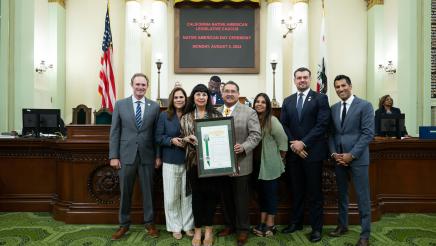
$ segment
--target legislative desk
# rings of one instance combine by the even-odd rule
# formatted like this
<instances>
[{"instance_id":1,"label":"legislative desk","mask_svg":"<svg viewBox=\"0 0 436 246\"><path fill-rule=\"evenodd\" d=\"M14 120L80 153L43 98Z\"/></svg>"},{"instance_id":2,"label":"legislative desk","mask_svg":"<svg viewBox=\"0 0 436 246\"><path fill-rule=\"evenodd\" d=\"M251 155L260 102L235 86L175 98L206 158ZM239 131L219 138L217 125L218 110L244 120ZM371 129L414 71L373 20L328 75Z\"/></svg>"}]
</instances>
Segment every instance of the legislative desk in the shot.
<instances>
[{"instance_id":1,"label":"legislative desk","mask_svg":"<svg viewBox=\"0 0 436 246\"><path fill-rule=\"evenodd\" d=\"M68 136L65 140L57 139L0 139L0 211L50 211L55 219L69 223L118 223L119 190L117 173L108 164L108 143L109 125L68 125ZM370 174L372 220L377 221L384 212L436 212L436 141L427 141L416 139L397 140L393 139L373 140L370 146L371 155ZM323 172L324 211L326 224L335 224L337 215L337 191L334 172L334 164L326 161ZM280 182L278 212L276 222L280 224L288 223L290 209L290 195L283 175ZM163 205L162 182L161 171L157 169L155 177L155 199L156 223L164 223L165 219ZM141 223L142 216L141 195L137 185L133 198L132 218L135 223ZM350 223L358 223L358 211L354 192L351 191ZM258 209L254 195L249 208L252 225L258 221ZM218 207L216 213L216 223L223 223L222 208Z\"/></svg>"}]
</instances>

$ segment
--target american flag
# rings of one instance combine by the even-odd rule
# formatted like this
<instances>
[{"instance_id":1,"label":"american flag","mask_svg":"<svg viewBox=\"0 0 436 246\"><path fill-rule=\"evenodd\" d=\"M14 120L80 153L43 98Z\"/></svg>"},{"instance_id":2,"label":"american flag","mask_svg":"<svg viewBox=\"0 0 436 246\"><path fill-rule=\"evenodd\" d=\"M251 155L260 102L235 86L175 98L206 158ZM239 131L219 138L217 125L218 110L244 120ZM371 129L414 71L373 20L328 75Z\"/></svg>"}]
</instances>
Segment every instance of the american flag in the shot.
<instances>
[{"instance_id":1,"label":"american flag","mask_svg":"<svg viewBox=\"0 0 436 246\"><path fill-rule=\"evenodd\" d=\"M98 91L102 98L102 108L108 108L112 113L116 98L116 92L114 76L112 64L112 53L113 55L112 38L110 25L109 10L108 5L105 20L105 29L103 38L102 49L102 54L100 62L102 66L99 75L100 78Z\"/></svg>"}]
</instances>

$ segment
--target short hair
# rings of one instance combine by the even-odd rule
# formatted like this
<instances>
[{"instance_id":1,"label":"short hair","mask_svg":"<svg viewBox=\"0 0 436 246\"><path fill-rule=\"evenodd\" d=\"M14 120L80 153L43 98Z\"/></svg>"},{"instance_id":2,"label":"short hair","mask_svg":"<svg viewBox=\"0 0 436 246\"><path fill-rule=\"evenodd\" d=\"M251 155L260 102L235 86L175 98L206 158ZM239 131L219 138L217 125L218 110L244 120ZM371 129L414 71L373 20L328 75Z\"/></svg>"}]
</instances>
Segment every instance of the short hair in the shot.
<instances>
[{"instance_id":1,"label":"short hair","mask_svg":"<svg viewBox=\"0 0 436 246\"><path fill-rule=\"evenodd\" d=\"M344 75L337 75L334 80L333 83L334 87L335 85L335 83L336 81L344 79L348 85L352 85L351 80L348 76Z\"/></svg>"},{"instance_id":2,"label":"short hair","mask_svg":"<svg viewBox=\"0 0 436 246\"><path fill-rule=\"evenodd\" d=\"M131 85L133 85L133 80L137 77L142 77L146 79L147 83L148 86L149 84L149 80L147 76L145 74L141 73L136 73L132 76L131 81Z\"/></svg>"},{"instance_id":3,"label":"short hair","mask_svg":"<svg viewBox=\"0 0 436 246\"><path fill-rule=\"evenodd\" d=\"M221 80L219 76L213 75L215 76L213 76L209 79L212 81L221 83Z\"/></svg>"},{"instance_id":4,"label":"short hair","mask_svg":"<svg viewBox=\"0 0 436 246\"><path fill-rule=\"evenodd\" d=\"M237 83L233 81L229 80L231 81L229 81L224 84L224 89L227 85L231 84L229 85L233 85L236 86L238 93L240 89Z\"/></svg>"},{"instance_id":5,"label":"short hair","mask_svg":"<svg viewBox=\"0 0 436 246\"><path fill-rule=\"evenodd\" d=\"M392 97L388 94L383 96L379 99L379 105L378 103L379 108L383 108L384 104L384 103L388 97L390 97L392 101L392 103L394 102L393 101ZM393 107L393 103L392 105Z\"/></svg>"},{"instance_id":6,"label":"short hair","mask_svg":"<svg viewBox=\"0 0 436 246\"><path fill-rule=\"evenodd\" d=\"M309 76L311 76L311 72L308 68L304 67L299 67L301 68L296 69L293 74L295 79L296 75L296 73L299 72L303 72L307 71L309 74Z\"/></svg>"}]
</instances>

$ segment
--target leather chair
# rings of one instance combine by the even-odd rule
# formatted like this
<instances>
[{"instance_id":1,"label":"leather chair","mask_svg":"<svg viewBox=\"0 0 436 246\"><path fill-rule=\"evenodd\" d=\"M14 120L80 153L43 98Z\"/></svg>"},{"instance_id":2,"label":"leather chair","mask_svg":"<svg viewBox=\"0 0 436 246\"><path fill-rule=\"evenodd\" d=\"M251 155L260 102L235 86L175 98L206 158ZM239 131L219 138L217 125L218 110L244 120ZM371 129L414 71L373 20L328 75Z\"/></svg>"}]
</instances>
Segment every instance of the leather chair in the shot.
<instances>
[{"instance_id":1,"label":"leather chair","mask_svg":"<svg viewBox=\"0 0 436 246\"><path fill-rule=\"evenodd\" d=\"M98 111L94 111L94 124L106 124L110 125L112 120L112 113L108 110L110 109L105 108L100 108Z\"/></svg>"},{"instance_id":2,"label":"leather chair","mask_svg":"<svg viewBox=\"0 0 436 246\"><path fill-rule=\"evenodd\" d=\"M83 104L81 104L71 110L73 110L73 119L72 124L91 124L91 113L92 109Z\"/></svg>"}]
</instances>

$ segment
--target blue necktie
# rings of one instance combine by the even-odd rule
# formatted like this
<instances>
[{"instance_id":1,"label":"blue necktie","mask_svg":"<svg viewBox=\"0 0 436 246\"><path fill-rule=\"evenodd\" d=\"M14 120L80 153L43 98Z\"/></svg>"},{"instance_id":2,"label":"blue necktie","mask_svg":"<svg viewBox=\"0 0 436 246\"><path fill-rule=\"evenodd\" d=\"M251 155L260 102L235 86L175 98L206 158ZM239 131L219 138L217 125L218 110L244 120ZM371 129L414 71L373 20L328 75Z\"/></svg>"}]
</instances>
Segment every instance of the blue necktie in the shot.
<instances>
[{"instance_id":1,"label":"blue necktie","mask_svg":"<svg viewBox=\"0 0 436 246\"><path fill-rule=\"evenodd\" d=\"M141 102L139 101L136 102L137 104L135 116L136 120L136 125L138 129L140 128L142 124L141 111Z\"/></svg>"},{"instance_id":2,"label":"blue necktie","mask_svg":"<svg viewBox=\"0 0 436 246\"><path fill-rule=\"evenodd\" d=\"M300 121L301 119L301 114L303 106L303 95L304 95L303 93L299 93L299 96L297 102L297 107L298 117Z\"/></svg>"}]
</instances>

